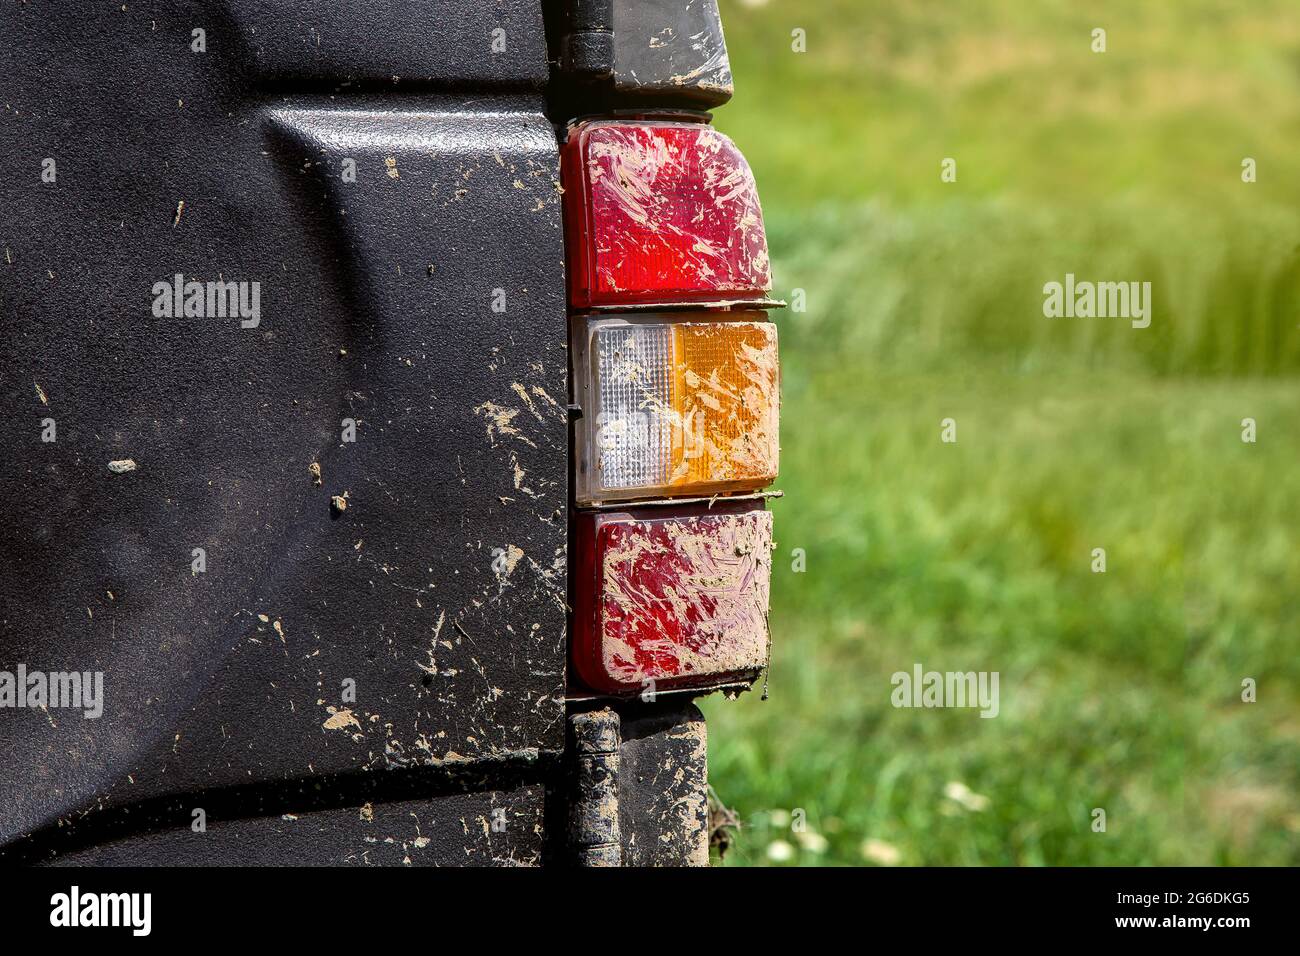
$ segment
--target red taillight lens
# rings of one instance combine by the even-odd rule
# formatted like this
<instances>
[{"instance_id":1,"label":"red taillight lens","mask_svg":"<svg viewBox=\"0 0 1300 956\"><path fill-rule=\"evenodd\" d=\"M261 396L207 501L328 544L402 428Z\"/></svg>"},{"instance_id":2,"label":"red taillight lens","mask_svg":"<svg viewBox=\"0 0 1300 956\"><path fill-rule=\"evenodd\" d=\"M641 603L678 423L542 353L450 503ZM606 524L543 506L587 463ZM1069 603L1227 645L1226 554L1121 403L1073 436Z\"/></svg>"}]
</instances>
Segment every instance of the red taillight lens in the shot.
<instances>
[{"instance_id":1,"label":"red taillight lens","mask_svg":"<svg viewBox=\"0 0 1300 956\"><path fill-rule=\"evenodd\" d=\"M748 502L718 503L712 509L676 510L669 516L650 508L614 513L586 513L578 516L578 573L573 641L574 666L581 680L596 691L614 694L714 685L753 678L766 665L768 641L767 620L772 540L771 515Z\"/></svg>"},{"instance_id":2,"label":"red taillight lens","mask_svg":"<svg viewBox=\"0 0 1300 956\"><path fill-rule=\"evenodd\" d=\"M764 299L772 286L762 214L752 174L743 156L729 138L705 125L692 123L593 121L571 129L563 157L571 305L579 308L634 304L671 304Z\"/></svg>"}]
</instances>

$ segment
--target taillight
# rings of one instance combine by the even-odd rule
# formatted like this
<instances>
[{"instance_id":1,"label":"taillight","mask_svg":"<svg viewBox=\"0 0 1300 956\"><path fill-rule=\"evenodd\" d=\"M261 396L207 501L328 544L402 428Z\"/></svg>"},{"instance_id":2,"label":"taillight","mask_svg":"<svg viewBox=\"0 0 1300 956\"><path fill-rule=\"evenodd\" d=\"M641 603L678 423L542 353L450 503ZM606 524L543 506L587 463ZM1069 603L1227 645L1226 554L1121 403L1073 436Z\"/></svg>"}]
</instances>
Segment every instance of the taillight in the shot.
<instances>
[{"instance_id":1,"label":"taillight","mask_svg":"<svg viewBox=\"0 0 1300 956\"><path fill-rule=\"evenodd\" d=\"M726 497L759 491L775 479L778 464L779 382L776 329L763 311L772 284L762 216L750 168L733 143L701 121L591 120L572 126L562 153L571 325L575 524L571 648L574 682L604 695L715 687L751 681L766 664L772 518L757 497Z\"/></svg>"},{"instance_id":2,"label":"taillight","mask_svg":"<svg viewBox=\"0 0 1300 956\"><path fill-rule=\"evenodd\" d=\"M574 320L574 393L583 415L575 431L576 499L583 504L660 496L695 495L762 488L776 478L778 460L779 381L776 326L761 312L740 312L715 320L709 313L663 314Z\"/></svg>"},{"instance_id":3,"label":"taillight","mask_svg":"<svg viewBox=\"0 0 1300 956\"><path fill-rule=\"evenodd\" d=\"M574 126L564 147L563 164L571 305L578 308L729 301L764 300L772 286L761 210L752 174L742 155L728 137L699 122L593 121Z\"/></svg>"},{"instance_id":4,"label":"taillight","mask_svg":"<svg viewBox=\"0 0 1300 956\"><path fill-rule=\"evenodd\" d=\"M652 508L626 512L580 514L578 521L578 552L572 659L579 677L592 689L613 694L695 687L753 679L766 663L772 515L745 502L719 502L713 507L669 512Z\"/></svg>"}]
</instances>

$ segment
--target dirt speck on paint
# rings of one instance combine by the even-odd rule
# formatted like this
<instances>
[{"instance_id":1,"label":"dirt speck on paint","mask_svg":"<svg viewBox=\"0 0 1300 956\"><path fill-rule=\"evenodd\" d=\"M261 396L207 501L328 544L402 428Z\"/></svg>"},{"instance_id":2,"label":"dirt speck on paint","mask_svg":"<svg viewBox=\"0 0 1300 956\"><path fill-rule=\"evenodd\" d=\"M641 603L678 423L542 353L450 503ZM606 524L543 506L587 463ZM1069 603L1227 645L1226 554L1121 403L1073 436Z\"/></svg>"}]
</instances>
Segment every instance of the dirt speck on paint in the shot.
<instances>
[{"instance_id":1,"label":"dirt speck on paint","mask_svg":"<svg viewBox=\"0 0 1300 956\"><path fill-rule=\"evenodd\" d=\"M350 708L336 708L332 706L325 708L331 716L321 725L324 730L343 730L350 727L362 731L361 725Z\"/></svg>"},{"instance_id":2,"label":"dirt speck on paint","mask_svg":"<svg viewBox=\"0 0 1300 956\"><path fill-rule=\"evenodd\" d=\"M317 462L312 462L309 466L308 470L313 479L315 486L322 486L322 472L320 464Z\"/></svg>"},{"instance_id":3,"label":"dirt speck on paint","mask_svg":"<svg viewBox=\"0 0 1300 956\"><path fill-rule=\"evenodd\" d=\"M395 180L400 178L396 163L395 157L385 157L385 164L388 177Z\"/></svg>"},{"instance_id":4,"label":"dirt speck on paint","mask_svg":"<svg viewBox=\"0 0 1300 956\"><path fill-rule=\"evenodd\" d=\"M485 419L487 435L491 444L496 445L498 436L514 438L531 447L536 447L535 443L525 436L512 422L520 413L520 409L503 407L491 402L485 402L475 408L474 412Z\"/></svg>"},{"instance_id":5,"label":"dirt speck on paint","mask_svg":"<svg viewBox=\"0 0 1300 956\"><path fill-rule=\"evenodd\" d=\"M538 409L531 396L522 384L516 382L511 384L511 388L520 398L524 403L531 415L540 422L544 420Z\"/></svg>"},{"instance_id":6,"label":"dirt speck on paint","mask_svg":"<svg viewBox=\"0 0 1300 956\"><path fill-rule=\"evenodd\" d=\"M349 502L349 492L345 491L342 495L335 495L331 497L331 508L335 514L341 514L347 510Z\"/></svg>"},{"instance_id":7,"label":"dirt speck on paint","mask_svg":"<svg viewBox=\"0 0 1300 956\"><path fill-rule=\"evenodd\" d=\"M373 805L368 802L361 807L359 813L359 819L364 822L373 822L374 818L374 814Z\"/></svg>"},{"instance_id":8,"label":"dirt speck on paint","mask_svg":"<svg viewBox=\"0 0 1300 956\"><path fill-rule=\"evenodd\" d=\"M137 469L137 463L132 459L111 460L108 464L108 469L115 474L120 474L133 471Z\"/></svg>"},{"instance_id":9,"label":"dirt speck on paint","mask_svg":"<svg viewBox=\"0 0 1300 956\"><path fill-rule=\"evenodd\" d=\"M35 391L42 404L48 406L48 398L46 393L39 384L34 382Z\"/></svg>"}]
</instances>

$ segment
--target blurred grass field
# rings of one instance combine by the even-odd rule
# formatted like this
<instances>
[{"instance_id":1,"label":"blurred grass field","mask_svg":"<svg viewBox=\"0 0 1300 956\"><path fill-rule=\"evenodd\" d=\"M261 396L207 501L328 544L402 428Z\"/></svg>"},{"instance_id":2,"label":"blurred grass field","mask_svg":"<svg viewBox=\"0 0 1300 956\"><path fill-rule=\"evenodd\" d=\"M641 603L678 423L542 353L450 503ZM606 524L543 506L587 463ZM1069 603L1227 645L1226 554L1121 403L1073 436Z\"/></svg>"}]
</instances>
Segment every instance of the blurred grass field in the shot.
<instances>
[{"instance_id":1,"label":"blurred grass field","mask_svg":"<svg viewBox=\"0 0 1300 956\"><path fill-rule=\"evenodd\" d=\"M771 698L708 699L711 783L744 822L725 864L1300 864L1300 382L1300 6L1279 0L1150 2L721 0L738 95L714 117L751 160L764 204L779 296L806 289L807 311L779 313L783 369L782 462L773 584ZM918 662L928 670L1000 672L1001 715L985 720L972 711L893 709L889 676ZM1152 282L1152 327L1134 330L1125 319L1045 319L1041 286L1069 272L1083 279ZM957 159L957 182L940 182L942 158ZM940 421L956 419L958 442L940 442ZM1091 573L1094 547L1107 549L1107 573ZM1091 52L1093 28L1107 29L1107 53ZM1258 182L1242 183L1242 158L1257 161ZM807 31L807 53L791 52L792 29ZM1243 418L1257 420L1258 442L1241 441ZM1257 680L1258 702L1240 701L1245 677ZM1106 809L1107 832L1092 832L1093 808ZM806 551L806 572L792 570L793 548Z\"/></svg>"}]
</instances>

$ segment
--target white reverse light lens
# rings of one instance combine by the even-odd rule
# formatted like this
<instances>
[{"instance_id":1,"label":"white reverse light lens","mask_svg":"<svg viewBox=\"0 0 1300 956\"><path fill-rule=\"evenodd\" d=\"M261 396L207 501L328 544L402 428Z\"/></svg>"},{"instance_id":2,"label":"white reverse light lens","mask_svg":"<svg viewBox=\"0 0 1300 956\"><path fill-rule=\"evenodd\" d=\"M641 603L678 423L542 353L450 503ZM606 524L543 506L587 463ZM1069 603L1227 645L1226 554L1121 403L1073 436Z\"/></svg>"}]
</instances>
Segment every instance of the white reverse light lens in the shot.
<instances>
[{"instance_id":1,"label":"white reverse light lens","mask_svg":"<svg viewBox=\"0 0 1300 956\"><path fill-rule=\"evenodd\" d=\"M594 335L598 388L597 447L601 486L610 490L638 488L662 483L667 473L670 452L671 370L672 340L670 328L660 325L630 325L599 328Z\"/></svg>"},{"instance_id":2,"label":"white reverse light lens","mask_svg":"<svg viewBox=\"0 0 1300 956\"><path fill-rule=\"evenodd\" d=\"M759 312L746 312L722 321L690 321L698 315L688 314L592 319L578 326L574 346L575 398L584 413L575 431L577 472L576 495L579 504L661 496L682 496L759 488L771 482L777 473L779 397L776 328Z\"/></svg>"}]
</instances>

